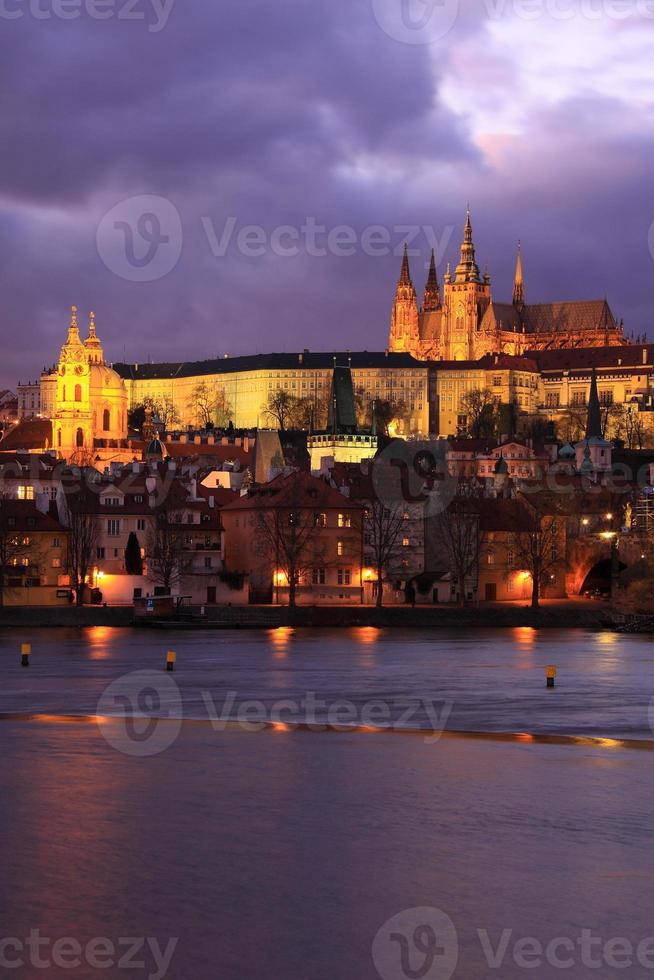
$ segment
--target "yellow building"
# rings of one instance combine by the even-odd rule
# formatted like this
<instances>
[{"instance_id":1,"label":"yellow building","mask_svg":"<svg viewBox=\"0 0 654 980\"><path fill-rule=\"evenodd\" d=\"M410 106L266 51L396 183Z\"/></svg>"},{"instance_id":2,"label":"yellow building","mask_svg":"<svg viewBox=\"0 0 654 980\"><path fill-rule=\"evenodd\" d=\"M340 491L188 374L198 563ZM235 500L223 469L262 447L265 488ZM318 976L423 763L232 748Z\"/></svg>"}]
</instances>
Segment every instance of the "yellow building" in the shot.
<instances>
[{"instance_id":1,"label":"yellow building","mask_svg":"<svg viewBox=\"0 0 654 980\"><path fill-rule=\"evenodd\" d=\"M269 396L279 389L299 398L307 398L314 402L317 417L327 405L335 362L350 365L355 393L362 401L365 416L372 411L372 400L390 401L403 406L403 417L395 434L426 435L429 431L428 364L417 362L410 354L381 352L349 352L337 354L306 351L292 354L278 353L219 359L210 361L136 365L115 365L127 388L130 408L151 400L156 405L173 404L181 427L198 425L198 416L194 393L200 384L205 384L213 391L223 393L233 425L238 428L272 427L276 423L266 412Z\"/></svg>"},{"instance_id":2,"label":"yellow building","mask_svg":"<svg viewBox=\"0 0 654 980\"><path fill-rule=\"evenodd\" d=\"M436 405L435 432L442 437L453 436L467 429L468 414L465 402L466 396L470 391L488 391L500 405L513 405L518 413L532 414L537 410L540 400L540 378L537 362L532 359L499 354L485 356L477 361L438 362L432 365Z\"/></svg>"},{"instance_id":3,"label":"yellow building","mask_svg":"<svg viewBox=\"0 0 654 980\"><path fill-rule=\"evenodd\" d=\"M120 459L125 457L127 429L127 392L121 376L105 364L102 347L95 330L94 314L91 313L88 337L82 342L77 324L77 310L73 306L71 322L66 341L61 349L57 372L55 406L51 417L54 449L67 460L79 463L92 463L98 460Z\"/></svg>"}]
</instances>

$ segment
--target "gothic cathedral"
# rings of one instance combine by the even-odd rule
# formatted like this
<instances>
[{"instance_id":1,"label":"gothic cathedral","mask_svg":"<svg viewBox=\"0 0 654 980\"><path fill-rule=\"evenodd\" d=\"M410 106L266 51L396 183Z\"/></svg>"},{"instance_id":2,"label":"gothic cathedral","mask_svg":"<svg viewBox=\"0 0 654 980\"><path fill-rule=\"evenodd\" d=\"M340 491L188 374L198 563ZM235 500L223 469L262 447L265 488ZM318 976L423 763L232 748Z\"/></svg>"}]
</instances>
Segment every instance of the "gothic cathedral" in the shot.
<instances>
[{"instance_id":1,"label":"gothic cathedral","mask_svg":"<svg viewBox=\"0 0 654 980\"><path fill-rule=\"evenodd\" d=\"M482 277L476 262L470 213L468 208L459 260L453 275L448 264L441 294L433 251L422 303L420 309L411 276L406 245L391 315L389 349L395 352L404 351L421 360L476 360L489 353L521 354L528 350L600 346L615 346L628 343L624 336L623 324L615 320L606 300L577 301L534 304L526 304L521 255L519 248L511 303L496 302L492 299L490 276L486 271Z\"/></svg>"}]
</instances>

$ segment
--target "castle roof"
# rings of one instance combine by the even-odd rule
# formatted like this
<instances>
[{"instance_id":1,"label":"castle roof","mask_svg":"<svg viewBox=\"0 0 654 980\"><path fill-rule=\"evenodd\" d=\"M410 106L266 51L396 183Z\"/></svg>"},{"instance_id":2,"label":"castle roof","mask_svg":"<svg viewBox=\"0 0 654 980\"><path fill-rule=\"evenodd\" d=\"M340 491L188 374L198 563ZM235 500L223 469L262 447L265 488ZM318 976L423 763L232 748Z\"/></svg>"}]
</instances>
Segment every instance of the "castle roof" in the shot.
<instances>
[{"instance_id":1,"label":"castle roof","mask_svg":"<svg viewBox=\"0 0 654 980\"><path fill-rule=\"evenodd\" d=\"M168 362L153 364L134 364L114 363L113 368L123 379L150 380L188 377L262 370L288 370L313 369L332 370L335 363L348 364L354 369L379 368L426 368L425 363L404 352L368 351L314 352L306 351L293 353L272 353L220 358L192 362Z\"/></svg>"}]
</instances>

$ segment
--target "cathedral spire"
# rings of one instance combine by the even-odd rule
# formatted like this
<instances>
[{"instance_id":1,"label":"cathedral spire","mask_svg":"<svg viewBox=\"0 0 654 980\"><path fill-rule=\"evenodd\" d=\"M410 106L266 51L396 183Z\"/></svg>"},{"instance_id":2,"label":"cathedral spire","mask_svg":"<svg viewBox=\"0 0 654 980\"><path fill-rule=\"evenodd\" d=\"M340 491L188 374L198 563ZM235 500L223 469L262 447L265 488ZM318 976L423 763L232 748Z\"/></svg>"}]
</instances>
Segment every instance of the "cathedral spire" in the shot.
<instances>
[{"instance_id":1,"label":"cathedral spire","mask_svg":"<svg viewBox=\"0 0 654 980\"><path fill-rule=\"evenodd\" d=\"M391 316L391 323L389 343L389 349L393 351L410 351L414 349L419 339L418 306L416 293L410 274L409 262L407 245L405 243L400 275L396 288L394 301Z\"/></svg>"},{"instance_id":2,"label":"cathedral spire","mask_svg":"<svg viewBox=\"0 0 654 980\"><path fill-rule=\"evenodd\" d=\"M586 440L593 438L602 439L602 434L601 411L598 393L596 371L594 367L592 369L590 393L588 405L586 433Z\"/></svg>"},{"instance_id":3,"label":"cathedral spire","mask_svg":"<svg viewBox=\"0 0 654 980\"><path fill-rule=\"evenodd\" d=\"M423 298L423 312L430 312L438 310L441 306L440 291L437 274L434 251L432 248L429 270Z\"/></svg>"},{"instance_id":4,"label":"cathedral spire","mask_svg":"<svg viewBox=\"0 0 654 980\"><path fill-rule=\"evenodd\" d=\"M400 277L398 281L398 285L412 285L412 282L410 272L407 244L405 242Z\"/></svg>"},{"instance_id":5,"label":"cathedral spire","mask_svg":"<svg viewBox=\"0 0 654 980\"><path fill-rule=\"evenodd\" d=\"M519 311L525 306L525 289L522 269L521 248L521 244L519 240L518 247L516 265L513 290L513 304Z\"/></svg>"},{"instance_id":6,"label":"cathedral spire","mask_svg":"<svg viewBox=\"0 0 654 980\"><path fill-rule=\"evenodd\" d=\"M470 208L467 207L463 241L461 246L460 261L455 270L455 282L480 282L480 275L475 256L475 247L473 241Z\"/></svg>"}]
</instances>

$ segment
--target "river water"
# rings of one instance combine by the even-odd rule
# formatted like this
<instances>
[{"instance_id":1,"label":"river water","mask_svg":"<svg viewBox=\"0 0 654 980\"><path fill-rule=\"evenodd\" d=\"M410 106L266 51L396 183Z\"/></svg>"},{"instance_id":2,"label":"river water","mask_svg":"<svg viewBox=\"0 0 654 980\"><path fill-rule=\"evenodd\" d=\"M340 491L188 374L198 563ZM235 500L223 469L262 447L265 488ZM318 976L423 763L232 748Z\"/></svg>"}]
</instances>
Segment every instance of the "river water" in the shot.
<instances>
[{"instance_id":1,"label":"river water","mask_svg":"<svg viewBox=\"0 0 654 980\"><path fill-rule=\"evenodd\" d=\"M164 633L100 629L0 633L0 847L0 976L167 977L177 980L331 980L629 976L654 976L653 866L654 790L650 700L654 694L654 645L649 638L574 630L382 631L372 630ZM18 664L21 639L33 643L29 670ZM546 690L544 668L551 662L558 668L555 690ZM163 671L167 648L178 653L175 673Z\"/></svg>"}]
</instances>

